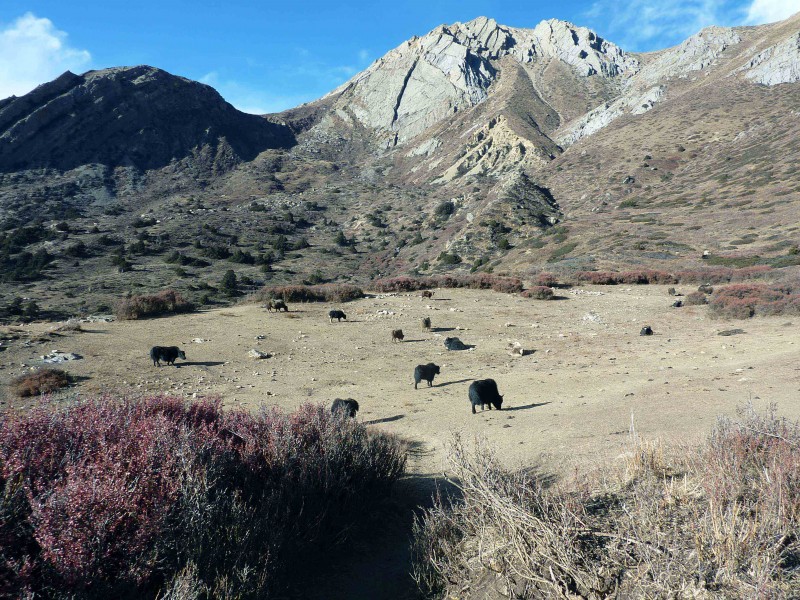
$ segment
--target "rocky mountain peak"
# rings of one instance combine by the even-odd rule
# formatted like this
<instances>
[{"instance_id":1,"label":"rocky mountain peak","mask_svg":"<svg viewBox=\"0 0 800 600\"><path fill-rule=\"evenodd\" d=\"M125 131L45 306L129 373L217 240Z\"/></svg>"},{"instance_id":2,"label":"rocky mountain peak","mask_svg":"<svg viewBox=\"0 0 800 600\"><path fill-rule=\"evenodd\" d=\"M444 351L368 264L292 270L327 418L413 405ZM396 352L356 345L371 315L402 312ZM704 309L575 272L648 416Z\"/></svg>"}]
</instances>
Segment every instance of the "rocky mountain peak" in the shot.
<instances>
[{"instance_id":1,"label":"rocky mountain peak","mask_svg":"<svg viewBox=\"0 0 800 600\"><path fill-rule=\"evenodd\" d=\"M90 71L80 76L69 72L21 97L8 99L0 107L0 170L16 170L44 166L66 169L85 164L125 165L145 169L157 168L194 154L205 154L215 166L223 169L239 160L249 160L265 148L285 146L291 142L291 135L286 128L269 122L260 117L239 112L210 87L150 66L141 65Z\"/></svg>"},{"instance_id":2,"label":"rocky mountain peak","mask_svg":"<svg viewBox=\"0 0 800 600\"><path fill-rule=\"evenodd\" d=\"M479 17L470 21L439 26L423 36L412 38L388 53L327 97L338 97L336 118L357 122L379 132L385 146L394 146L418 135L427 129L458 112L477 105L487 99L489 89L499 77L502 60L508 57L523 65L545 61L558 61L566 65L578 77L597 76L608 79L634 74L639 68L638 61L615 45L603 39L591 30L558 20L543 21L533 29L514 28L501 25L491 18Z\"/></svg>"}]
</instances>

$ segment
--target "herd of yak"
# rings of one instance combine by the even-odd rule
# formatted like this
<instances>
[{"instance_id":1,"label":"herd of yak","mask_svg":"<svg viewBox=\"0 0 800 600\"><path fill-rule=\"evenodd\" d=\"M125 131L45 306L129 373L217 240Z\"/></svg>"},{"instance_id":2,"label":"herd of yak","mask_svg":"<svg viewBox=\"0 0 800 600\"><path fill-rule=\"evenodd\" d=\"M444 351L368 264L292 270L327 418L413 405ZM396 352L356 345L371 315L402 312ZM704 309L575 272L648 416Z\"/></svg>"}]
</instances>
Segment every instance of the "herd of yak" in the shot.
<instances>
[{"instance_id":1,"label":"herd of yak","mask_svg":"<svg viewBox=\"0 0 800 600\"><path fill-rule=\"evenodd\" d=\"M473 414L476 414L476 407L480 405L482 411L487 405L490 411L493 406L500 411L503 401L503 396L499 394L497 384L493 379L475 380L470 386L468 392ZM150 352L150 356L155 366L161 366L161 360L168 365L173 365L178 358L186 360L186 354L176 346L153 346ZM415 390L421 381L427 381L429 387L432 387L435 376L440 373L440 367L432 362L424 365L417 365L413 372ZM358 402L352 398L344 399L337 398L333 401L331 412L335 414L343 414L354 418L359 408ZM472 347L464 344L456 337L448 337L445 341L445 347L449 350L464 350ZM288 312L288 305L283 300L270 300L266 306L269 312L276 311L283 311ZM332 309L328 314L331 324L335 318L340 323L342 319L347 320L345 313L337 309ZM391 338L393 342L401 341L405 338L401 328L391 331ZM421 322L426 331L431 329L431 318L425 317ZM432 296L432 292L425 291L421 294L428 299Z\"/></svg>"}]
</instances>

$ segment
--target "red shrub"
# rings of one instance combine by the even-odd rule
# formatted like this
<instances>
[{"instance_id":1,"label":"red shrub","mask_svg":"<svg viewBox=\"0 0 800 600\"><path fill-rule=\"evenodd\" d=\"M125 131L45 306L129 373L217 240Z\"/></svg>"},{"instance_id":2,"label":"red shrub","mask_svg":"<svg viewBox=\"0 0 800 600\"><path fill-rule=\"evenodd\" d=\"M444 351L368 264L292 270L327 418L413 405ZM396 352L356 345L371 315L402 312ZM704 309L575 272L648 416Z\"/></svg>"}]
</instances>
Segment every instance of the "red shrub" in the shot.
<instances>
[{"instance_id":1,"label":"red shrub","mask_svg":"<svg viewBox=\"0 0 800 600\"><path fill-rule=\"evenodd\" d=\"M389 292L409 292L434 287L428 278L414 278L406 276L400 276L389 278L372 280L370 288L375 291L384 293Z\"/></svg>"},{"instance_id":2,"label":"red shrub","mask_svg":"<svg viewBox=\"0 0 800 600\"><path fill-rule=\"evenodd\" d=\"M791 286L769 286L762 284L736 284L715 290L710 302L710 310L713 315L725 318L749 318L756 314L765 315L797 314L800 306L800 296L792 293L787 293L787 289L791 290Z\"/></svg>"},{"instance_id":3,"label":"red shrub","mask_svg":"<svg viewBox=\"0 0 800 600\"><path fill-rule=\"evenodd\" d=\"M557 277L554 273L544 272L538 274L534 280L536 286L551 287L557 286L559 282Z\"/></svg>"},{"instance_id":4,"label":"red shrub","mask_svg":"<svg viewBox=\"0 0 800 600\"><path fill-rule=\"evenodd\" d=\"M269 591L280 588L278 580L309 547L303 545L338 538L404 472L405 450L393 437L370 433L353 419L337 418L321 407L305 405L289 416L276 410L255 415L241 411L221 412L219 401L205 400L194 403L175 397L157 396L134 401L102 398L65 408L45 405L20 415L0 417L0 543L13 543L13 547L0 546L0 597L41 596L44 589L76 592L90 588L95 596L152 597L164 581L191 563L210 586L219 578L232 578L244 568L256 569L259 589L233 595L270 598Z\"/></svg>"},{"instance_id":5,"label":"red shrub","mask_svg":"<svg viewBox=\"0 0 800 600\"><path fill-rule=\"evenodd\" d=\"M362 288L349 284L337 284L304 285L264 286L249 298L254 301L263 302L274 299L281 299L286 302L331 302L340 303L362 298L364 294Z\"/></svg>"},{"instance_id":6,"label":"red shrub","mask_svg":"<svg viewBox=\"0 0 800 600\"><path fill-rule=\"evenodd\" d=\"M404 277L406 276L374 280L370 286L373 290L380 292L407 292L435 288L454 288L487 289L505 293L517 293L523 289L522 281L518 278L501 276L485 273L458 276L447 274L420 278Z\"/></svg>"}]
</instances>

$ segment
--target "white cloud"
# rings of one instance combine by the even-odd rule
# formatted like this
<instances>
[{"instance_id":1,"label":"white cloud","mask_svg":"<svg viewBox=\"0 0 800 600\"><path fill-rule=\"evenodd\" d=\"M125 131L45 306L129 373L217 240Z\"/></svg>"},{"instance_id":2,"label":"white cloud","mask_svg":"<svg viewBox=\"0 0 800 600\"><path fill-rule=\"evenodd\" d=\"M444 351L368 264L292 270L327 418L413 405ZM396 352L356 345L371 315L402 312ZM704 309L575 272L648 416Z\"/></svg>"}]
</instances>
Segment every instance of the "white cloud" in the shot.
<instances>
[{"instance_id":1,"label":"white cloud","mask_svg":"<svg viewBox=\"0 0 800 600\"><path fill-rule=\"evenodd\" d=\"M91 54L87 51L74 48L68 45L66 33L57 29L49 19L37 17L29 12L17 19L12 23L0 29L0 98L27 93L40 84L51 80L67 70L80 72L87 69L91 61Z\"/></svg>"},{"instance_id":2,"label":"white cloud","mask_svg":"<svg viewBox=\"0 0 800 600\"><path fill-rule=\"evenodd\" d=\"M747 10L747 23L752 24L757 24L770 23L782 20L787 18L800 10L800 5L797 0L754 0Z\"/></svg>"}]
</instances>

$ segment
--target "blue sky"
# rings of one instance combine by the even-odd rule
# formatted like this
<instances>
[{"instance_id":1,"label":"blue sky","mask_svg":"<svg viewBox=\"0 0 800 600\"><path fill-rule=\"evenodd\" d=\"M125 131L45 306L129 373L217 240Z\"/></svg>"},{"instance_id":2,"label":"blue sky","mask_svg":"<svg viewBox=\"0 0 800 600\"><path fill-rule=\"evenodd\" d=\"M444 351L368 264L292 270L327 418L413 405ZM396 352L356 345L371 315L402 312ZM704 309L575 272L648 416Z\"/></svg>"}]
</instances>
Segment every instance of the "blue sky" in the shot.
<instances>
[{"instance_id":1,"label":"blue sky","mask_svg":"<svg viewBox=\"0 0 800 600\"><path fill-rule=\"evenodd\" d=\"M259 113L279 111L322 96L412 35L423 35L439 24L468 20L481 15L493 17L501 24L531 28L543 19L558 18L589 27L629 51L646 51L672 46L710 23L726 26L763 23L782 19L800 9L800 0L563 0L559 3L534 1L460 0L330 2L316 0L292 1L219 0L127 0L4 0L0 6L0 98L22 94L68 69L78 73L108 66L147 64L212 85L230 102L244 111Z\"/></svg>"}]
</instances>

